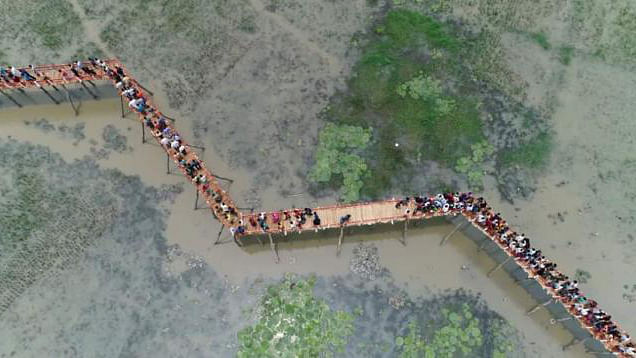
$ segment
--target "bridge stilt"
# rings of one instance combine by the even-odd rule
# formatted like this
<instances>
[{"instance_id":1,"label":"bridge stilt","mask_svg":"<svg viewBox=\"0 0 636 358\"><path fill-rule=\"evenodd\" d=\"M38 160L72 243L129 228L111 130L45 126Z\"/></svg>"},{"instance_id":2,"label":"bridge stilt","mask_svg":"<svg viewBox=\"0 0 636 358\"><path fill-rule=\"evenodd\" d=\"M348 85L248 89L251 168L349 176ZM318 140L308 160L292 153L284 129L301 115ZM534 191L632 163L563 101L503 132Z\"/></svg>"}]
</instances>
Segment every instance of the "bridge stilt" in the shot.
<instances>
[{"instance_id":1,"label":"bridge stilt","mask_svg":"<svg viewBox=\"0 0 636 358\"><path fill-rule=\"evenodd\" d=\"M170 158L169 154L166 154L167 161L166 162L167 174L170 174Z\"/></svg>"},{"instance_id":2,"label":"bridge stilt","mask_svg":"<svg viewBox=\"0 0 636 358\"><path fill-rule=\"evenodd\" d=\"M403 229L401 242L405 247L407 244L407 237L408 221L409 223L408 217L404 222L404 227Z\"/></svg>"},{"instance_id":3,"label":"bridge stilt","mask_svg":"<svg viewBox=\"0 0 636 358\"><path fill-rule=\"evenodd\" d=\"M444 237L440 243L440 246L443 246L448 239L458 231L462 228L469 224L467 222L459 225L458 225L450 232Z\"/></svg>"},{"instance_id":4,"label":"bridge stilt","mask_svg":"<svg viewBox=\"0 0 636 358\"><path fill-rule=\"evenodd\" d=\"M120 96L121 112L121 117L123 118L125 117L124 106L123 96Z\"/></svg>"},{"instance_id":5,"label":"bridge stilt","mask_svg":"<svg viewBox=\"0 0 636 358\"><path fill-rule=\"evenodd\" d=\"M344 226L341 226L341 228L337 246L337 250L336 255L339 256L340 256L341 251L341 247L344 235Z\"/></svg>"},{"instance_id":6,"label":"bridge stilt","mask_svg":"<svg viewBox=\"0 0 636 358\"><path fill-rule=\"evenodd\" d=\"M495 272L504 266L512 257L508 256L510 257L508 257L498 265L490 271L487 275L487 277L489 277Z\"/></svg>"},{"instance_id":7,"label":"bridge stilt","mask_svg":"<svg viewBox=\"0 0 636 358\"><path fill-rule=\"evenodd\" d=\"M540 309L542 307L544 307L552 303L553 299L549 299L549 300L543 303L540 303L538 304L534 307L529 310L526 314L527 315L529 315Z\"/></svg>"},{"instance_id":8,"label":"bridge stilt","mask_svg":"<svg viewBox=\"0 0 636 358\"><path fill-rule=\"evenodd\" d=\"M270 247L275 257L275 263L279 264L280 260L277 248L272 236L271 233L268 233L268 235L270 243Z\"/></svg>"},{"instance_id":9,"label":"bridge stilt","mask_svg":"<svg viewBox=\"0 0 636 358\"><path fill-rule=\"evenodd\" d=\"M216 241L215 240L214 245L216 245L220 243L221 235L224 229L225 225L221 225L221 227L218 233Z\"/></svg>"},{"instance_id":10,"label":"bridge stilt","mask_svg":"<svg viewBox=\"0 0 636 358\"><path fill-rule=\"evenodd\" d=\"M477 248L477 252L479 252L483 250L484 248L491 240L487 239L485 239L483 243Z\"/></svg>"},{"instance_id":11,"label":"bridge stilt","mask_svg":"<svg viewBox=\"0 0 636 358\"><path fill-rule=\"evenodd\" d=\"M142 144L146 143L145 142L145 127L144 123L141 123L142 140Z\"/></svg>"},{"instance_id":12,"label":"bridge stilt","mask_svg":"<svg viewBox=\"0 0 636 358\"><path fill-rule=\"evenodd\" d=\"M195 202L194 206L194 210L197 210L198 208L199 192L198 188L197 187L196 194Z\"/></svg>"}]
</instances>

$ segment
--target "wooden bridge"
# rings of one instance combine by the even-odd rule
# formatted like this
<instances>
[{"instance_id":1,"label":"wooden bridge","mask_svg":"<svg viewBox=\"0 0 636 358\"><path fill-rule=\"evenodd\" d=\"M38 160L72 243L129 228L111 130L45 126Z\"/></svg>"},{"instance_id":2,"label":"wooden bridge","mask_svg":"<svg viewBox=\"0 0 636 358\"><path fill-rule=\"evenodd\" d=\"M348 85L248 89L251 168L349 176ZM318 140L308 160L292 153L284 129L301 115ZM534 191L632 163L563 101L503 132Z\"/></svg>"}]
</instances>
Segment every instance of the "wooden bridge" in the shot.
<instances>
[{"instance_id":1,"label":"wooden bridge","mask_svg":"<svg viewBox=\"0 0 636 358\"><path fill-rule=\"evenodd\" d=\"M0 93L16 105L23 106L9 93L16 90L23 92L30 88L40 90L57 105L61 101L46 88L53 88L57 94L67 94L68 101L72 101L67 85L80 84L85 91L95 98L93 81L105 80L111 81L119 91L122 101L122 116L125 96L130 99L129 105L138 115L143 127L148 128L156 140L181 171L197 187L197 201L200 195L210 208L213 214L224 226L229 228L237 244L242 245L241 239L246 237L268 235L273 252L277 253L273 236L330 229L340 229L338 252L342 241L345 227L400 222L404 222L403 243L406 244L406 232L409 221L435 217L464 215L469 223L480 231L507 254L508 258L493 269L489 275L509 261L515 262L527 275L528 279L534 279L550 297L550 301L538 305L527 313L529 314L553 302L559 302L573 316L556 320L575 319L595 339L602 343L608 352L596 352L602 354L610 354L622 357L636 357L634 345L625 331L618 329L618 336L594 327L593 323L576 309L574 302L558 292L550 281L540 275L509 246L505 242L495 226L488 224L488 220L496 216L491 209L485 217L478 218L479 214L462 207L450 208L443 207L421 210L421 206L413 200L390 200L348 204L302 209L292 209L263 213L246 213L239 210L229 195L219 184L219 177L205 167L205 163L179 134L174 145L177 132L173 122L165 116L153 105L148 91L136 81L118 60L94 60L77 64L50 65L22 68L1 69ZM461 227L458 226L443 239L446 240ZM133 89L134 95L126 94L121 89Z\"/></svg>"}]
</instances>

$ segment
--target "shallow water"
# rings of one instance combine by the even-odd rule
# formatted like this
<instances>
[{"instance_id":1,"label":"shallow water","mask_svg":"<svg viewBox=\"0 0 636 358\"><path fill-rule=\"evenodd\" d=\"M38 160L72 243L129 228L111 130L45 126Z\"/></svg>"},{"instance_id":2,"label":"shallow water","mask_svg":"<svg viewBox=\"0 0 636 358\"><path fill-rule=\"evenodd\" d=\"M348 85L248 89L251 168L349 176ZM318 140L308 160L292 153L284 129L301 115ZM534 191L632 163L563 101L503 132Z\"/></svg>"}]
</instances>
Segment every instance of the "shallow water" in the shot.
<instances>
[{"instance_id":1,"label":"shallow water","mask_svg":"<svg viewBox=\"0 0 636 358\"><path fill-rule=\"evenodd\" d=\"M489 308L503 316L522 334L524 351L531 356L584 356L581 346L562 352L560 347L572 338L562 327L548 323L551 317L543 310L528 317L524 313L535 304L533 299L502 270L489 279L485 274L497 264L487 254L492 248L477 253L477 245L459 233L444 246L439 245L440 240L452 227L444 222L423 222L409 228L406 248L399 241L401 227L385 227L364 232L347 233L340 258L335 255L336 232L314 239L310 233L301 238L294 234L278 246L282 263L275 265L268 245L251 244L244 249L237 247L224 232L222 239L228 243L213 245L220 227L206 209L193 210L194 190L180 175L166 175L165 158L158 146L141 143L141 127L131 118L121 118L117 99L83 103L81 116L75 117L69 108L58 106L44 106L2 111L2 132L4 136L47 146L69 163L87 156L97 160L101 170L114 169L140 178L144 186L181 185L183 192L172 195L173 201L156 201L143 190L123 196L122 204L130 210L141 210L139 219L133 217L115 233L100 238L74 266L55 275L55 280L41 282L31 288L3 314L0 335L3 339L2 355L31 356L46 352L54 352L66 356L80 356L92 351L98 356L139 352L188 356L201 355L228 356L234 349L236 332L242 325L241 309L256 302L248 287L259 287L287 272L318 275L329 284L317 286L317 294L332 297L341 293L328 282L343 280L356 288L355 279L348 272L353 247L359 242L371 242L378 247L381 263L390 273L388 277L376 279L379 285L390 284L405 291L414 300L418 297L429 298L448 290L463 289L480 296ZM46 131L32 123L43 117L56 128L63 124L70 128L84 122L83 138L76 145L57 129ZM126 149L120 152L107 149L107 156L97 155L91 149L108 147L103 138L105 128L126 136ZM283 198L272 192L263 196L263 208L303 204L303 197ZM222 165L216 166L219 159L208 149L203 155L209 165L225 176L239 178L245 174ZM229 186L230 193L240 192L249 182L237 180ZM35 340L18 335L24 329L40 333ZM114 344L109 350L99 353L104 337ZM354 289L356 296L373 289L371 286ZM177 254L169 254L166 248L178 246ZM138 205L146 200L150 212ZM372 320L366 329L373 332ZM140 226L138 219L149 223ZM346 294L338 299L347 301ZM97 181L86 185L101 185Z\"/></svg>"}]
</instances>

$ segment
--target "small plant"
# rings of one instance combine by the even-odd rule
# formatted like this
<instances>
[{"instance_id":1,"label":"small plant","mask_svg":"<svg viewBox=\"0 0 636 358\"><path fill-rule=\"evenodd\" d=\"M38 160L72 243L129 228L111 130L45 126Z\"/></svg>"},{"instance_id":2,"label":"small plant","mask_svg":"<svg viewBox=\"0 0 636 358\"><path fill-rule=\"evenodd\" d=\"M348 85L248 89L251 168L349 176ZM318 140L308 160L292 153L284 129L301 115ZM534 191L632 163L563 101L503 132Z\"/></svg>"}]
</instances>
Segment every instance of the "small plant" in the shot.
<instances>
[{"instance_id":1,"label":"small plant","mask_svg":"<svg viewBox=\"0 0 636 358\"><path fill-rule=\"evenodd\" d=\"M572 57L574 52L574 48L569 46L561 46L559 49L559 61L564 65L568 66L571 62Z\"/></svg>"},{"instance_id":2,"label":"small plant","mask_svg":"<svg viewBox=\"0 0 636 358\"><path fill-rule=\"evenodd\" d=\"M539 32L535 33L531 33L529 37L533 40L545 50L549 50L551 47L551 45L546 34L542 32Z\"/></svg>"},{"instance_id":3,"label":"small plant","mask_svg":"<svg viewBox=\"0 0 636 358\"><path fill-rule=\"evenodd\" d=\"M463 157L458 160L455 169L459 173L467 175L469 186L475 189L479 189L482 187L483 173L483 164L486 159L494 153L494 147L486 141L482 141L471 146L472 154L471 156Z\"/></svg>"}]
</instances>

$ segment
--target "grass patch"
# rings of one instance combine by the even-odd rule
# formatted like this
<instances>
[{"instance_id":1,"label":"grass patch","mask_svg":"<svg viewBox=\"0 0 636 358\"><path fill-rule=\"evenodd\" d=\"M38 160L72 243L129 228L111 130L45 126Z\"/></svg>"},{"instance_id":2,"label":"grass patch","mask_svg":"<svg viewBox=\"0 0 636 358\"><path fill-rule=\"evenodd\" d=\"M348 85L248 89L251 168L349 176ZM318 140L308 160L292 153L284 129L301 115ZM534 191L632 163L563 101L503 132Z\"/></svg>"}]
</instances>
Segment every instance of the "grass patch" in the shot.
<instances>
[{"instance_id":1,"label":"grass patch","mask_svg":"<svg viewBox=\"0 0 636 358\"><path fill-rule=\"evenodd\" d=\"M499 159L500 163L506 166L512 166L517 165L534 169L539 169L545 166L548 162L553 144L553 139L550 133L544 132L528 142L510 151L506 151L500 154Z\"/></svg>"},{"instance_id":2,"label":"grass patch","mask_svg":"<svg viewBox=\"0 0 636 358\"><path fill-rule=\"evenodd\" d=\"M538 32L536 33L531 33L529 34L530 38L545 50L549 50L551 47L551 45L548 38L546 34L542 32Z\"/></svg>"},{"instance_id":3,"label":"grass patch","mask_svg":"<svg viewBox=\"0 0 636 358\"><path fill-rule=\"evenodd\" d=\"M419 13L401 9L388 12L384 20L376 25L363 47L362 55L348 84L349 92L335 98L326 112L327 119L341 125L350 125L372 129L372 141L361 155L366 161L368 172L364 178L361 191L363 196L373 198L381 196L390 186L397 172L409 171L414 159L436 161L453 168L458 159L471 154L471 145L484 140L477 104L478 100L472 95L476 90L467 86L456 86L452 89L444 85L466 75L458 61L460 51L470 47L470 43L457 35L454 28L433 18Z\"/></svg>"},{"instance_id":4,"label":"grass patch","mask_svg":"<svg viewBox=\"0 0 636 358\"><path fill-rule=\"evenodd\" d=\"M71 4L64 0L48 0L40 2L37 8L30 11L27 17L26 25L31 31L37 35L42 45L52 50L58 50L70 44L76 34L82 31L80 19L73 9Z\"/></svg>"},{"instance_id":5,"label":"grass patch","mask_svg":"<svg viewBox=\"0 0 636 358\"><path fill-rule=\"evenodd\" d=\"M559 49L559 61L564 65L569 65L573 56L574 52L574 48L569 46L561 46Z\"/></svg>"}]
</instances>

